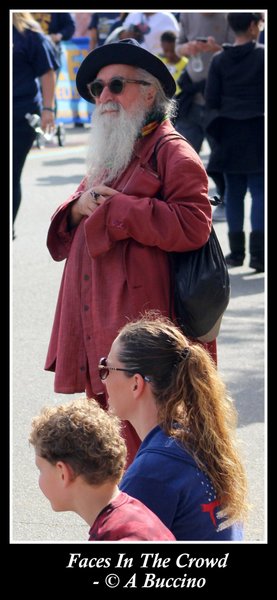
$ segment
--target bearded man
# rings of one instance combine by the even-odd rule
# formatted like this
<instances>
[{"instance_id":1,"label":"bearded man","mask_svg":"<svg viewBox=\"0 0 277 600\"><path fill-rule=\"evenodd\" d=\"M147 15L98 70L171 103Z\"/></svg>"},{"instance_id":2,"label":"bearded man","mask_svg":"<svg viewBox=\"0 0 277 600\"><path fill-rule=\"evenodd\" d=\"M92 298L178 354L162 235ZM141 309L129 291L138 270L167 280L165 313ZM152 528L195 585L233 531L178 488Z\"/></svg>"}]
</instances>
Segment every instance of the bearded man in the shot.
<instances>
[{"instance_id":1,"label":"bearded man","mask_svg":"<svg viewBox=\"0 0 277 600\"><path fill-rule=\"evenodd\" d=\"M100 358L107 355L111 345L119 330L127 321L138 317L147 310L156 310L174 319L172 308L172 292L167 252L197 249L208 240L211 226L211 209L208 197L208 179L202 163L194 149L183 139L177 136L169 118L174 106L175 81L161 60L143 48L133 39L126 39L94 49L83 61L77 74L76 83L80 95L88 101L96 104L92 119L87 172L75 193L57 209L52 219L48 235L47 245L54 260L66 260L45 368L55 372L55 391L68 394L86 391L87 396L96 398L104 409L108 406L104 386L99 378L97 366ZM129 465L141 441L127 420L123 430L127 444ZM122 384L120 365L109 365L109 377L114 377L114 385ZM205 345L215 357L215 341Z\"/></svg>"}]
</instances>

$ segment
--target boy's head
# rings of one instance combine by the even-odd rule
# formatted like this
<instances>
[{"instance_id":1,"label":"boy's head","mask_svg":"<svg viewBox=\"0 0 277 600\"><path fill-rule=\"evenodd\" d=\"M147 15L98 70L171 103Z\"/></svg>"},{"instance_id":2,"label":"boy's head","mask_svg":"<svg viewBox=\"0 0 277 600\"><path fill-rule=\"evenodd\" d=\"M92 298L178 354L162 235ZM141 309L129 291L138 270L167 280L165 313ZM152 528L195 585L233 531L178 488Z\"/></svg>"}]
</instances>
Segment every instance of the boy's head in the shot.
<instances>
[{"instance_id":1,"label":"boy's head","mask_svg":"<svg viewBox=\"0 0 277 600\"><path fill-rule=\"evenodd\" d=\"M58 467L62 470L64 464L69 471L72 480L81 475L87 484L100 485L109 481L118 482L122 476L126 459L126 445L120 433L120 421L114 416L109 414L99 407L96 401L81 398L70 403L42 409L41 414L32 420L32 428L29 438L30 443L34 446L37 459L37 465L49 466L49 471L53 467Z\"/></svg>"},{"instance_id":2,"label":"boy's head","mask_svg":"<svg viewBox=\"0 0 277 600\"><path fill-rule=\"evenodd\" d=\"M170 61L174 59L176 56L175 48L176 40L176 33L172 31L165 31L161 36L160 40L164 56Z\"/></svg>"},{"instance_id":3,"label":"boy's head","mask_svg":"<svg viewBox=\"0 0 277 600\"><path fill-rule=\"evenodd\" d=\"M263 22L263 17L262 13L228 13L227 18L229 24L231 28L236 34L240 34L245 33L249 29L251 25L257 26Z\"/></svg>"}]
</instances>

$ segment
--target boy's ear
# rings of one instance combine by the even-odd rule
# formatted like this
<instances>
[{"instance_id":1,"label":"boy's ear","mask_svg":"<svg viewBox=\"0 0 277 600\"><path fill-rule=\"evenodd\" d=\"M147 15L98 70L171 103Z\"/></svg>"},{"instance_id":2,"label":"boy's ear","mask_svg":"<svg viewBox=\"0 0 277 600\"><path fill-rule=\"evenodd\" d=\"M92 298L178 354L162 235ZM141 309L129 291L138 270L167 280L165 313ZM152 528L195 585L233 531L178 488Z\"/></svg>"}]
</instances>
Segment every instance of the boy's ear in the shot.
<instances>
[{"instance_id":1,"label":"boy's ear","mask_svg":"<svg viewBox=\"0 0 277 600\"><path fill-rule=\"evenodd\" d=\"M62 461L57 461L56 466L61 482L66 486L70 484L75 478L75 476L72 468L69 464Z\"/></svg>"}]
</instances>

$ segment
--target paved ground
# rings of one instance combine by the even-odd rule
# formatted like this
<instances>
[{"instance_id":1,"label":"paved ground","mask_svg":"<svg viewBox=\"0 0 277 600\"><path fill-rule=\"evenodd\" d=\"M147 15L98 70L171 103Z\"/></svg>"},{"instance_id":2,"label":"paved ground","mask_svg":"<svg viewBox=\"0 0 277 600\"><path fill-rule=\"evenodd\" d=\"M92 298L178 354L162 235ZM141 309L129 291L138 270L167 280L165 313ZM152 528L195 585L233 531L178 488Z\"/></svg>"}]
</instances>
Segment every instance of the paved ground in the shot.
<instances>
[{"instance_id":1,"label":"paved ground","mask_svg":"<svg viewBox=\"0 0 277 600\"><path fill-rule=\"evenodd\" d=\"M47 500L38 489L38 473L35 467L33 449L28 446L28 436L32 417L38 413L43 405L64 402L72 397L53 394L53 374L45 372L43 368L63 265L53 262L46 248L45 243L50 217L58 205L68 197L77 186L84 173L85 145L88 133L86 129L67 129L65 145L62 149L56 145L39 150L34 148L28 157L23 176L23 199L16 223L16 239L12 244L13 253L12 282L12 414L11 423L12 439L11 542L86 541L88 528L77 515L53 512ZM249 497L252 507L246 529L246 541L265 541L266 504L264 479L266 470L265 457L264 347L264 276L248 269L248 256L244 266L230 270L232 297L224 318L218 342L219 369L236 403L238 414L238 431L249 480ZM224 251L228 251L226 223L214 223ZM246 201L246 231L249 231L249 197ZM201 157L205 163L207 156L207 149L205 145ZM214 192L211 181L210 193Z\"/></svg>"}]
</instances>

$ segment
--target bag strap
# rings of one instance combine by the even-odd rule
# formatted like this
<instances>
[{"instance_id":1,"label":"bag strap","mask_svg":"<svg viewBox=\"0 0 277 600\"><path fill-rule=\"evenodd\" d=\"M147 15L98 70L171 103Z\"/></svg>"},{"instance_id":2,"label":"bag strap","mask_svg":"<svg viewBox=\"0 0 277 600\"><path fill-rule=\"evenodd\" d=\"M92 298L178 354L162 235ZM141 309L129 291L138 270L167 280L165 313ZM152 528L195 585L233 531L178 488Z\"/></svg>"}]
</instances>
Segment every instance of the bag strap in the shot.
<instances>
[{"instance_id":1,"label":"bag strap","mask_svg":"<svg viewBox=\"0 0 277 600\"><path fill-rule=\"evenodd\" d=\"M165 144L172 139L182 139L188 143L189 143L187 139L177 132L171 132L167 133L162 136L160 136L155 144L153 151L153 155L152 159L153 163L153 166L157 172L157 156L158 152L164 145Z\"/></svg>"},{"instance_id":2,"label":"bag strap","mask_svg":"<svg viewBox=\"0 0 277 600\"><path fill-rule=\"evenodd\" d=\"M189 143L187 139L183 136L177 132L169 132L159 137L154 146L150 151L144 158L144 164L151 159L153 169L157 172L157 156L160 149L167 143L171 140L176 139L180 139L185 141ZM174 302L174 297L171 293L170 298L169 314L172 318ZM170 269L171 289L174 290L174 282L173 269ZM212 198L208 198L211 203L215 205L219 203L220 199L215 196ZM214 229L212 224L211 231L212 235L216 236ZM170 254L169 259L170 261Z\"/></svg>"},{"instance_id":3,"label":"bag strap","mask_svg":"<svg viewBox=\"0 0 277 600\"><path fill-rule=\"evenodd\" d=\"M157 172L157 156L158 152L169 140L174 139L181 139L185 141L192 146L188 140L183 136L177 132L170 132L166 134L165 134L159 138L158 139L154 147L153 151L152 164L153 162L153 167ZM211 205L216 206L222 203L224 201L217 195L212 196L214 197L208 197L209 201Z\"/></svg>"}]
</instances>

